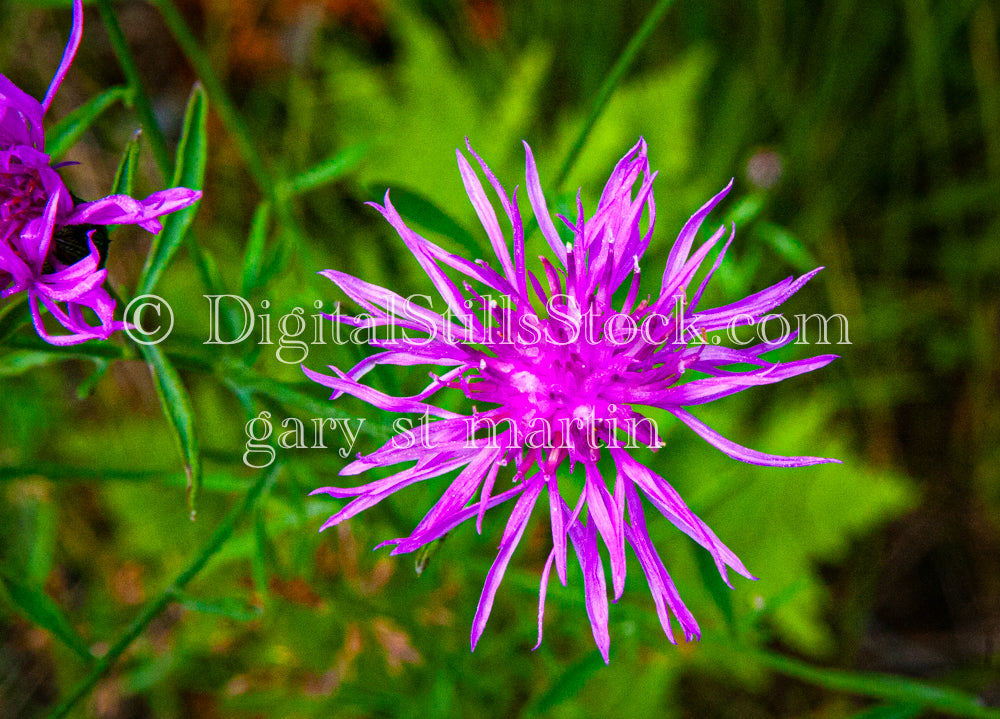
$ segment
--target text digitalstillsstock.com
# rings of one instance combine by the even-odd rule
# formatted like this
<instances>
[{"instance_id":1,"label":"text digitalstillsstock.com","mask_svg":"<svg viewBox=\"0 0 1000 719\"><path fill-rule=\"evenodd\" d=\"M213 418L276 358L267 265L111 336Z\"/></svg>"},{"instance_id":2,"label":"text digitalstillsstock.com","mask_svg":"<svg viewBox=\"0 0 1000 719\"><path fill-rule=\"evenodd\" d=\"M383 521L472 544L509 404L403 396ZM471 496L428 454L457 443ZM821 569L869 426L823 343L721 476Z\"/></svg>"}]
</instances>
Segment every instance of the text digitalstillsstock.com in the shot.
<instances>
[{"instance_id":1,"label":"text digitalstillsstock.com","mask_svg":"<svg viewBox=\"0 0 1000 719\"><path fill-rule=\"evenodd\" d=\"M208 304L206 345L227 346L246 342L274 346L276 360L286 364L302 364L314 345L378 344L381 348L396 340L419 345L442 339L448 343L516 343L522 347L543 343L555 345L610 343L623 346L640 339L649 344L720 345L724 340L741 347L757 342L776 347L788 343L830 345L829 324L836 319L837 345L851 344L845 315L795 314L795 325L782 315L770 314L760 318L747 314L734 316L725 328L710 334L691 328L683 294L675 297L671 313L645 312L639 320L623 312L600 316L580 310L573 297L555 296L546 303L547 319L542 321L533 313L513 313L506 296L498 303L485 296L492 309L502 309L499 322L492 313L484 313L481 323L487 334L476 336L447 308L436 325L421 317L434 310L431 296L387 297L388 322L363 313L351 316L349 326L342 323L339 302L326 314L321 301L314 302L314 313L297 306L275 318L266 299L255 307L244 297L228 295L204 295ZM522 428L508 420L506 430L484 416L469 417L469 448L484 440L494 447L505 431L514 435L503 439L509 445L535 449L570 449L565 443L580 440L595 448L602 442L636 449L638 436L645 447L661 447L656 421L643 417L637 426L589 417L561 418L553 422L540 417ZM275 460L276 446L285 449L326 449L332 441L342 458L350 457L366 420L362 418L317 417L305 422L295 417L274 418L265 410L246 423L245 465L255 468L267 467ZM171 334L175 315L166 300L152 294L134 298L125 309L126 333L139 344L159 344ZM401 417L393 422L393 447L404 449L420 443L430 449L429 415L416 420ZM619 430L629 438L626 443L618 439Z\"/></svg>"},{"instance_id":2,"label":"text digitalstillsstock.com","mask_svg":"<svg viewBox=\"0 0 1000 719\"><path fill-rule=\"evenodd\" d=\"M850 345L848 321L845 315L795 314L795 326L781 314L769 314L760 318L747 314L736 314L722 331L709 335L691 327L684 294L675 296L672 313L647 312L638 323L633 315L618 313L597 315L589 310L581 312L573 297L563 295L551 296L545 306L548 317L545 321L532 312L513 313L506 296L498 303L487 295L483 300L504 310L502 323L498 323L485 311L481 322L488 334L484 342L557 345L610 343L623 346L641 338L645 343L657 345L670 341L681 344L722 344L724 338L734 346L747 346L756 342L775 347L787 343L794 334L793 344L830 345L830 323L835 320L839 335L834 345ZM383 343L401 339L412 345L428 344L442 338L448 344L483 343L485 338L473 336L473 329L453 323L455 316L448 307L440 315L443 321L437 326L419 316L434 311L432 297L418 293L405 298L388 297L385 305L389 320L378 320L364 313L352 316L353 327L342 324L340 305L336 302L331 313L323 313L323 302L316 300L313 313L299 306L273 318L268 300L261 300L256 308L244 297L229 295L203 295L208 303L206 345L237 345L247 341L275 347L276 360L286 364L300 364L307 359L311 346ZM174 327L174 313L168 302L155 295L144 295L134 298L125 308L126 333L139 344L158 344L169 336ZM550 331L556 325L570 333Z\"/></svg>"}]
</instances>

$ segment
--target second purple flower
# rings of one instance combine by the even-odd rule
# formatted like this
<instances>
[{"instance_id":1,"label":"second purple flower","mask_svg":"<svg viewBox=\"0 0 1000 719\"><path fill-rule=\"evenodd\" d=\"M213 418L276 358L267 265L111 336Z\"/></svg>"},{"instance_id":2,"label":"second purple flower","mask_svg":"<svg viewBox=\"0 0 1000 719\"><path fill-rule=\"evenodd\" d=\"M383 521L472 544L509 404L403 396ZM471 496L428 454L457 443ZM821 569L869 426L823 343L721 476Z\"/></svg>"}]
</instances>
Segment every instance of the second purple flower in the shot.
<instances>
[{"instance_id":1,"label":"second purple flower","mask_svg":"<svg viewBox=\"0 0 1000 719\"><path fill-rule=\"evenodd\" d=\"M113 319L115 303L103 285L106 277L107 225L136 224L154 234L161 230L158 217L188 207L200 198L201 192L184 188L163 189L140 201L126 195L112 195L93 202L77 202L68 191L44 149L43 118L71 64L81 40L83 25L82 0L73 0L73 28L59 66L41 103L0 74L0 299L25 291L37 334L53 345L70 345L93 339L105 339L125 325ZM69 334L52 334L44 325L42 307L47 310ZM97 325L84 314L87 309L97 318Z\"/></svg>"}]
</instances>

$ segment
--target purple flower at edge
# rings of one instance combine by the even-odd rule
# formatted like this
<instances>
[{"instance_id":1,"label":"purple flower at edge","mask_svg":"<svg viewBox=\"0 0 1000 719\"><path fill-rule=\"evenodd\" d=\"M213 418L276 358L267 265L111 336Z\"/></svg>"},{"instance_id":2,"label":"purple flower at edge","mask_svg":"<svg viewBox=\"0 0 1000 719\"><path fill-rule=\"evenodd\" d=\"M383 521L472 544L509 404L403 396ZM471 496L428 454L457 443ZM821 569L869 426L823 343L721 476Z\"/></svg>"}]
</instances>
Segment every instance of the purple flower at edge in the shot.
<instances>
[{"instance_id":1,"label":"purple flower at edge","mask_svg":"<svg viewBox=\"0 0 1000 719\"><path fill-rule=\"evenodd\" d=\"M378 209L400 236L438 292L447 310L437 313L426 295L416 302L333 269L321 272L366 311L358 317L331 315L382 350L345 373L333 366L334 377L302 368L310 378L334 390L331 400L348 393L382 410L436 417L344 467L342 476L406 462L416 463L383 479L353 488L325 487L314 492L351 500L320 529L348 520L406 486L458 471L450 485L409 536L387 541L396 555L417 550L474 517L479 532L485 511L506 502L514 502L472 624L472 649L484 631L498 587L540 496L547 495L553 545L541 574L538 627L540 645L547 585L553 565L561 583L566 586L568 545L572 545L582 571L586 606L596 643L606 663L609 657L608 586L599 541L607 547L614 601L623 595L626 573L626 547L630 545L647 580L662 627L673 643L672 616L688 641L700 638L698 623L682 601L646 530L646 505L650 505L709 552L729 587L728 569L753 579L738 557L696 516L667 481L631 456L628 448L661 446L654 422L639 411L643 405L668 411L711 445L736 460L757 465L792 467L839 461L815 457L780 457L742 447L710 428L687 409L755 386L773 383L826 366L835 355L775 363L760 356L794 340L794 333L780 342L733 349L707 342L705 333L756 323L799 290L819 269L715 309L698 310L700 298L732 241L732 233L699 285L691 285L704 260L726 233L723 226L695 250L695 238L708 213L729 193L732 183L695 213L684 226L668 256L657 297L640 299L641 258L650 244L655 218L653 179L642 139L616 165L593 214L586 217L578 194L576 221L559 216L574 239L564 244L549 213L531 150L525 142L527 198L556 262L540 256L540 273L526 269L524 228L516 191L510 197L484 162L469 148L498 198L512 232L513 253L479 177L460 150L456 154L465 189L493 247L499 267L453 255L407 227L387 195ZM427 388L413 397L393 397L359 382L369 370L380 365L439 365ZM563 463L583 466L583 489L575 501L558 476ZM457 389L473 404L471 414L458 414L428 400ZM500 468L512 465L512 486L499 488ZM461 289L444 268L463 274ZM604 473L597 466L603 452L610 460Z\"/></svg>"},{"instance_id":2,"label":"purple flower at edge","mask_svg":"<svg viewBox=\"0 0 1000 719\"><path fill-rule=\"evenodd\" d=\"M140 201L126 195L112 195L93 202L76 202L65 186L44 150L43 118L70 67L82 37L83 9L81 0L73 0L73 28L59 66L41 103L21 90L6 77L0 74L0 299L26 291L34 325L39 335L53 345L69 345L93 339L105 339L113 332L124 328L124 323L113 320L115 302L102 286L107 274L104 268L106 242L94 241L99 225L136 224L155 235L162 228L157 217L188 207L200 198L201 192L184 188L163 189ZM43 326L41 303L70 334L52 335ZM83 314L85 306L96 314L100 324L92 327Z\"/></svg>"}]
</instances>

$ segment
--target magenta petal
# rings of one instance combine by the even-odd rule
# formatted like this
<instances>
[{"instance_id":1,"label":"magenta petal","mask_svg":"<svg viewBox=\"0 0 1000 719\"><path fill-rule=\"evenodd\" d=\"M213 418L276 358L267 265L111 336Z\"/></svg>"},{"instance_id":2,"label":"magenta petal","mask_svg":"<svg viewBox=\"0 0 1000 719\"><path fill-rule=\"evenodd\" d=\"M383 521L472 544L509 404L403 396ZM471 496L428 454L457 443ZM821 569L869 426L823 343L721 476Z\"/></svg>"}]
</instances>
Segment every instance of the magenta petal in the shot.
<instances>
[{"instance_id":1,"label":"magenta petal","mask_svg":"<svg viewBox=\"0 0 1000 719\"><path fill-rule=\"evenodd\" d=\"M546 240L561 264L566 266L566 249L552 221L542 189L535 161L530 147L524 142L526 161L526 188L531 206L537 222Z\"/></svg>"},{"instance_id":2,"label":"magenta petal","mask_svg":"<svg viewBox=\"0 0 1000 719\"><path fill-rule=\"evenodd\" d=\"M621 597L624 587L626 572L626 566L624 542L624 535L612 518L617 513L614 509L603 480L595 466L587 462L585 491L587 495L587 505L589 512L589 523L594 525L608 548L610 559L615 600Z\"/></svg>"},{"instance_id":3,"label":"magenta petal","mask_svg":"<svg viewBox=\"0 0 1000 719\"><path fill-rule=\"evenodd\" d=\"M700 630L696 621L682 600L653 546L649 538L640 499L632 486L627 485L626 490L631 526L626 526L626 537L636 553L647 579L661 623L665 633L672 643L676 643L670 623L670 611L678 618L687 641L700 638Z\"/></svg>"},{"instance_id":4,"label":"magenta petal","mask_svg":"<svg viewBox=\"0 0 1000 719\"><path fill-rule=\"evenodd\" d=\"M543 625L545 601L550 573L556 554L554 548L550 553L543 568L540 581L538 617L538 636L536 644L533 648L533 651L538 649L541 645L543 636Z\"/></svg>"},{"instance_id":5,"label":"magenta petal","mask_svg":"<svg viewBox=\"0 0 1000 719\"><path fill-rule=\"evenodd\" d=\"M669 286L679 270L687 261L695 236L709 213L727 196L733 185L732 179L727 186L704 205L689 219L682 229L669 255L661 283L664 288Z\"/></svg>"},{"instance_id":6,"label":"magenta petal","mask_svg":"<svg viewBox=\"0 0 1000 719\"><path fill-rule=\"evenodd\" d=\"M750 464L780 467L796 467L827 463L840 463L841 460L806 456L790 457L772 455L743 447L723 437L689 413L679 408L672 408L668 410L686 424L710 444L731 457Z\"/></svg>"},{"instance_id":7,"label":"magenta petal","mask_svg":"<svg viewBox=\"0 0 1000 719\"><path fill-rule=\"evenodd\" d=\"M460 171L467 194L488 236L506 277L511 286L516 286L514 269L506 242L500 229L496 214L485 193L479 178L460 151L456 151Z\"/></svg>"},{"instance_id":8,"label":"magenta petal","mask_svg":"<svg viewBox=\"0 0 1000 719\"><path fill-rule=\"evenodd\" d=\"M540 476L525 487L510 516L503 535L497 557L488 573L472 625L471 646L473 650L481 637L490 614L498 587L508 564L522 536L535 503L543 485L543 481Z\"/></svg>"},{"instance_id":9,"label":"magenta petal","mask_svg":"<svg viewBox=\"0 0 1000 719\"><path fill-rule=\"evenodd\" d=\"M585 592L585 601L595 642L606 664L609 663L610 636L608 629L609 611L605 575L597 544L597 530L594 522L589 522L585 530L577 521L570 525L569 534L579 561L584 578Z\"/></svg>"},{"instance_id":10,"label":"magenta petal","mask_svg":"<svg viewBox=\"0 0 1000 719\"><path fill-rule=\"evenodd\" d=\"M73 0L73 23L68 43L65 49L58 68L49 86L41 105L43 112L47 111L67 72L74 58L82 38L83 24L83 9L82 0Z\"/></svg>"},{"instance_id":11,"label":"magenta petal","mask_svg":"<svg viewBox=\"0 0 1000 719\"><path fill-rule=\"evenodd\" d=\"M160 224L155 218L183 209L191 205L201 197L201 192L184 188L174 188L154 193L144 200L138 200L126 195L113 195L98 200L77 205L66 219L64 224L92 224L101 225L124 224L138 224L145 229L156 234L160 229Z\"/></svg>"},{"instance_id":12,"label":"magenta petal","mask_svg":"<svg viewBox=\"0 0 1000 719\"><path fill-rule=\"evenodd\" d=\"M27 145L39 151L44 149L44 136L42 126L43 111L39 102L22 91L5 76L0 73L0 146L5 147L20 145Z\"/></svg>"}]
</instances>

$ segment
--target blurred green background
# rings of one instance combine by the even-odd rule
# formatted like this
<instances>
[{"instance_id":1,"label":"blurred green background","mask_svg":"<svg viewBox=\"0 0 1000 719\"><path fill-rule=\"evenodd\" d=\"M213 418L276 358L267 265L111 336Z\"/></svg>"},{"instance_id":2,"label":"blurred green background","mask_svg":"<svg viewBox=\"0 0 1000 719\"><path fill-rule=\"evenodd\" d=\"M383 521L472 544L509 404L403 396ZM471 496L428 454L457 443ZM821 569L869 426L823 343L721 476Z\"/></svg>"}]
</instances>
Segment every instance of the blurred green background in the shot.
<instances>
[{"instance_id":1,"label":"blurred green background","mask_svg":"<svg viewBox=\"0 0 1000 719\"><path fill-rule=\"evenodd\" d=\"M108 193L123 149L144 123L138 196L165 187L193 84L200 79L208 98L205 192L187 241L156 288L176 312L175 332L160 346L189 394L203 477L196 523L189 520L181 455L144 358L121 337L55 352L25 327L4 336L0 356L0 717L43 717L77 692L69 715L105 717L534 716L910 717L944 712L977 716L977 700L1000 706L1000 415L997 344L1000 327L1000 10L987 0L864 2L579 2L293 0L88 3L81 51L46 120L52 124L110 87L128 86L121 49L130 52L163 145L143 117L141 96L110 104L64 157L81 163L61 171L75 194L90 200ZM481 538L470 525L450 533L418 577L412 556L393 558L374 544L409 532L446 484L413 487L340 527L316 534L338 504L306 493L339 481L341 433L325 449L284 452L267 472L244 466L245 421L266 409L274 419L353 416L368 420L357 450L370 451L391 419L349 398L329 404L327 392L253 338L232 346L208 346L208 294L241 293L273 321L299 307L308 315L345 298L316 271L333 267L407 295L433 289L391 228L364 204L388 188L411 224L451 251L485 257L489 246L464 193L453 153L468 137L506 187L524 184L522 138L531 143L552 205L572 203L577 187L592 210L611 167L642 134L656 171L657 231L644 265L658 272L678 230L691 213L735 176L735 190L710 222L737 221L737 238L704 303L723 304L821 264L826 269L782 309L786 315L839 312L849 319L849 345L789 347L783 359L833 351L843 357L822 371L725 399L697 413L726 436L763 451L839 457L844 465L784 470L747 466L724 457L683 427L661 424L668 447L639 457L668 479L758 578L726 589L705 554L661 517L649 521L654 542L704 633L701 643L673 647L664 638L634 557L625 597L611 608L611 664L605 668L591 638L579 572L549 587L545 641L535 653L538 577L550 543L547 515L537 510L500 591L478 651L468 653L471 618L509 508L488 515ZM7 2L0 6L2 72L36 98L43 95L71 26L67 3ZM558 175L609 74L650 13L665 9L601 111L566 179ZM151 238L132 227L114 234L108 276L125 301L134 294ZM310 345L307 367L351 366L365 348ZM427 378L416 370L373 373L373 385L414 392ZM124 43L115 44L100 14L117 16ZM549 252L537 231L529 240L529 256ZM0 302L2 328L19 308Z\"/></svg>"}]
</instances>

